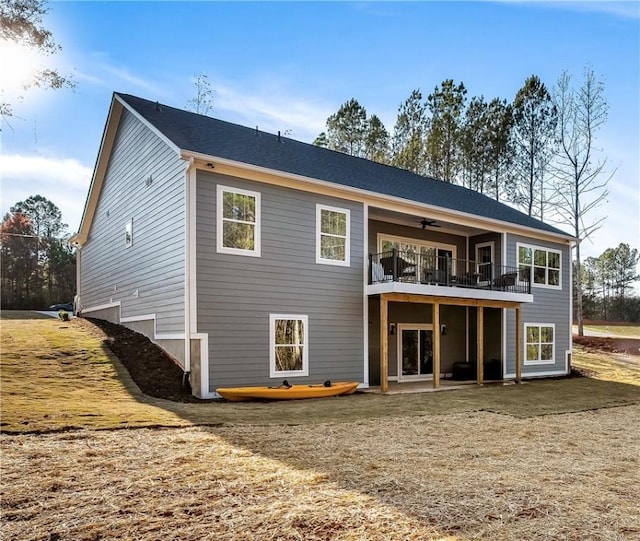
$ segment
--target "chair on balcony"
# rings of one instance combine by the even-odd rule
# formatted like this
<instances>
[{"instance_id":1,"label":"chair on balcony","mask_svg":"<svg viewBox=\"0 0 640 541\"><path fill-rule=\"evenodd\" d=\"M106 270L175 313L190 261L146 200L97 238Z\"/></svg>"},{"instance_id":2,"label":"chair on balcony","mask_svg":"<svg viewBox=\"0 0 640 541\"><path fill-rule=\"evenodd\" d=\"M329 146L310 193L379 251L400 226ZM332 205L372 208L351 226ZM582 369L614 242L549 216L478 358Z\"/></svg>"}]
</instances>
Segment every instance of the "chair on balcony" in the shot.
<instances>
[{"instance_id":1,"label":"chair on balcony","mask_svg":"<svg viewBox=\"0 0 640 541\"><path fill-rule=\"evenodd\" d=\"M416 269L415 264L408 262L400 257L396 257L397 265L397 278L410 277L415 277L416 273ZM380 263L384 270L384 276L393 279L394 273L394 257L388 256L380 258Z\"/></svg>"},{"instance_id":2,"label":"chair on balcony","mask_svg":"<svg viewBox=\"0 0 640 541\"><path fill-rule=\"evenodd\" d=\"M426 268L423 270L423 274L422 279L423 283L434 284L440 285L449 283L450 280L448 276L446 271L442 269Z\"/></svg>"},{"instance_id":3,"label":"chair on balcony","mask_svg":"<svg viewBox=\"0 0 640 541\"><path fill-rule=\"evenodd\" d=\"M493 284L494 288L498 288L504 291L514 288L517 278L517 272L512 272L503 274L495 279L494 278Z\"/></svg>"}]
</instances>

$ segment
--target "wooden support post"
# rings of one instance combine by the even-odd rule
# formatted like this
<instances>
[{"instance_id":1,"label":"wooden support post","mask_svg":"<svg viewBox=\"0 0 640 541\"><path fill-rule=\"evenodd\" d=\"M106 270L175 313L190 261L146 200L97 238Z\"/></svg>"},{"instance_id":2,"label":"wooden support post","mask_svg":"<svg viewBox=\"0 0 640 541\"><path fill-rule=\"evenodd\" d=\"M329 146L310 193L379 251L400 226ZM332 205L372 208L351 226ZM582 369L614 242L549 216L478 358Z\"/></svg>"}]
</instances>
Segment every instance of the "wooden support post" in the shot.
<instances>
[{"instance_id":1,"label":"wooden support post","mask_svg":"<svg viewBox=\"0 0 640 541\"><path fill-rule=\"evenodd\" d=\"M388 389L388 301L383 293L380 297L380 390L382 393L386 393Z\"/></svg>"},{"instance_id":2,"label":"wooden support post","mask_svg":"<svg viewBox=\"0 0 640 541\"><path fill-rule=\"evenodd\" d=\"M520 307L515 309L516 341L516 382L520 384L522 377L522 361L523 351L522 332L521 311Z\"/></svg>"},{"instance_id":3,"label":"wooden support post","mask_svg":"<svg viewBox=\"0 0 640 541\"><path fill-rule=\"evenodd\" d=\"M483 307L479 306L477 310L477 382L479 384L483 384L484 372L484 316Z\"/></svg>"},{"instance_id":4,"label":"wooden support post","mask_svg":"<svg viewBox=\"0 0 640 541\"><path fill-rule=\"evenodd\" d=\"M433 325L433 388L436 389L439 387L440 373L440 345L441 341L440 338L441 334L440 327L440 306L437 302L433 304L433 315L432 319Z\"/></svg>"}]
</instances>

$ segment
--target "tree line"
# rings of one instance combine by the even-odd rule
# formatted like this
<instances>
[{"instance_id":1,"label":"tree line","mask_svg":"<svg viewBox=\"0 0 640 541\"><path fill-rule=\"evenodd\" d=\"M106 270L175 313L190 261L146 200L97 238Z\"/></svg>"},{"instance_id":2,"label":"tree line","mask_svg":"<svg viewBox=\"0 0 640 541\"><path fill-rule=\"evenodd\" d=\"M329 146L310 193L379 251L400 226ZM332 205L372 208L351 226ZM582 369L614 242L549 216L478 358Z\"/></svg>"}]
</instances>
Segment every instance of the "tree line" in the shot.
<instances>
[{"instance_id":1,"label":"tree line","mask_svg":"<svg viewBox=\"0 0 640 541\"><path fill-rule=\"evenodd\" d=\"M584 317L591 320L599 320L633 322L640 322L640 297L633 295L633 282L640 280L640 276L637 272L637 266L640 261L640 254L636 248L632 249L627 243L621 243L616 247L607 249L599 257L590 257L585 260L582 269L582 282L585 286L582 301Z\"/></svg>"},{"instance_id":2,"label":"tree line","mask_svg":"<svg viewBox=\"0 0 640 541\"><path fill-rule=\"evenodd\" d=\"M73 301L76 290L76 257L73 249L68 242L67 225L62 222L61 210L44 196L34 195L12 206L0 225L0 255L2 262L0 301L1 309L44 309L53 304Z\"/></svg>"},{"instance_id":3,"label":"tree line","mask_svg":"<svg viewBox=\"0 0 640 541\"><path fill-rule=\"evenodd\" d=\"M606 122L608 110L603 84L591 67L585 67L582 79L576 84L569 72L563 71L551 89L536 75L530 75L511 101L497 96L488 100L482 95L468 98L465 84L447 78L425 97L419 89L413 90L407 99L399 105L395 124L390 132L376 114L370 114L354 97L341 105L337 112L327 118L325 131L319 134L314 143L323 147L402 168L449 183L455 183L515 206L530 216L566 227L577 240L574 253L577 269L575 286L579 294L576 303L579 331L582 335L582 281L580 244L601 226L602 220L590 220L589 216L608 196L607 184L613 174L606 171L607 160L601 154L596 144L598 132Z\"/></svg>"}]
</instances>

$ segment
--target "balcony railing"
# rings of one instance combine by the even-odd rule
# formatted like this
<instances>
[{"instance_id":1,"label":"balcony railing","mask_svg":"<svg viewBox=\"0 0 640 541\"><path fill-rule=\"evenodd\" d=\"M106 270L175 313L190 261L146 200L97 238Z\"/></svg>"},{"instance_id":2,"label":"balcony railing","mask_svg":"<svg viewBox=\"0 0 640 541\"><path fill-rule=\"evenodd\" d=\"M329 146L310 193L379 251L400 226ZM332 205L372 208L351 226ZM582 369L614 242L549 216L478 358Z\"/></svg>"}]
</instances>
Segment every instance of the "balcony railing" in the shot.
<instances>
[{"instance_id":1,"label":"balcony railing","mask_svg":"<svg viewBox=\"0 0 640 541\"><path fill-rule=\"evenodd\" d=\"M369 283L373 284L389 282L398 282L444 286L449 287L461 287L517 293L531 293L530 268L519 269L516 267L502 266L491 263L482 263L468 260L454 259L447 256L435 256L431 254L421 254L413 252L405 252L394 249L392 251L369 255Z\"/></svg>"}]
</instances>

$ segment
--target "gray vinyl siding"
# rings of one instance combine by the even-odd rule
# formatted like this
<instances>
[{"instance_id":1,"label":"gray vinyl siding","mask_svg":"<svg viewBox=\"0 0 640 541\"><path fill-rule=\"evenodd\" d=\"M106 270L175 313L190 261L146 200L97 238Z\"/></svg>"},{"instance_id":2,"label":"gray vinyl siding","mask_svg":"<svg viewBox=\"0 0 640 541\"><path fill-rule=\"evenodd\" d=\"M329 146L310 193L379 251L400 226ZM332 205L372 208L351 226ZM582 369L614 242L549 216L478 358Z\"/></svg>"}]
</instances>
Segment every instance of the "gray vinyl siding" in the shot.
<instances>
[{"instance_id":1,"label":"gray vinyl siding","mask_svg":"<svg viewBox=\"0 0 640 541\"><path fill-rule=\"evenodd\" d=\"M155 135L125 109L120 122L88 240L82 248L80 293L82 305L89 307L120 301L122 318L155 314L158 333L184 333L185 217L185 164L170 147ZM125 247L125 224L133 218L133 245ZM152 182L148 187L146 182L151 176Z\"/></svg>"},{"instance_id":2,"label":"gray vinyl siding","mask_svg":"<svg viewBox=\"0 0 640 541\"><path fill-rule=\"evenodd\" d=\"M526 244L561 251L561 289L538 287L532 284L531 292L534 298L534 303L522 303L521 308L521 317L523 328L523 343L525 340L524 327L526 323L555 325L555 359L553 364L524 365L523 376L532 376L565 371L565 352L571 348L570 304L571 290L570 269L571 261L569 245L530 239L526 237L509 234L507 238L507 265L517 266L517 243ZM507 310L507 361L506 372L510 375L515 374L515 314L513 310ZM523 351L523 361L527 358Z\"/></svg>"},{"instance_id":3,"label":"gray vinyl siding","mask_svg":"<svg viewBox=\"0 0 640 541\"><path fill-rule=\"evenodd\" d=\"M308 321L309 376L286 378L296 383L319 382L325 380L363 380L364 364L363 306L364 302L363 239L363 208L360 204L296 190L198 171L197 182L197 331L209 335L209 375L210 391L226 386L272 385L276 380L270 378L269 314L307 315ZM261 257L216 253L216 188L218 184L261 193ZM350 210L351 228L350 267L316 264L316 203Z\"/></svg>"}]
</instances>

